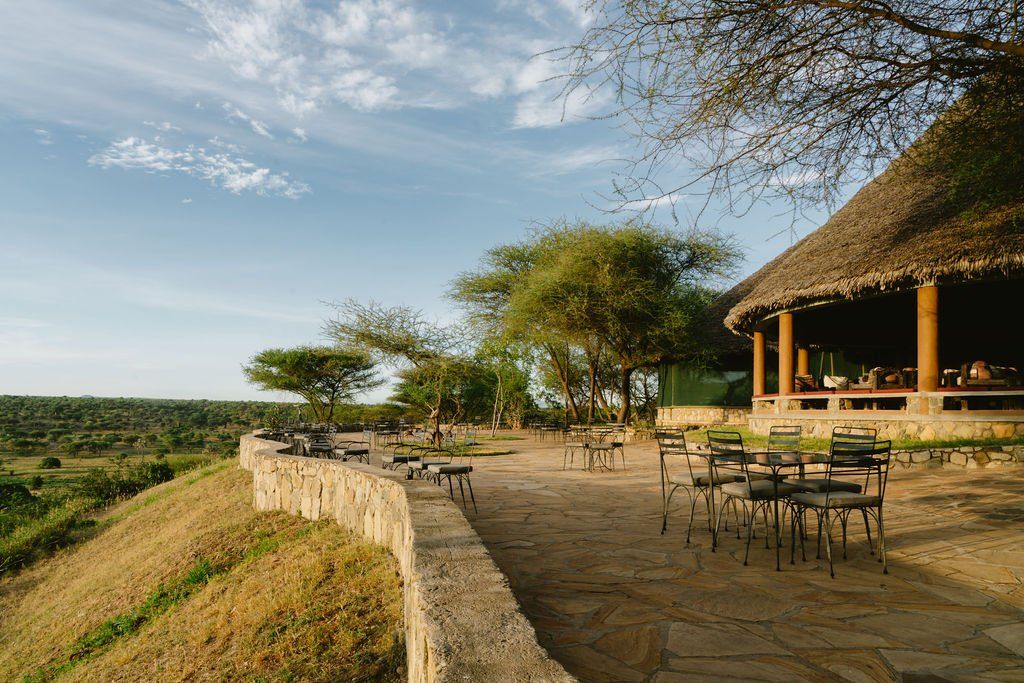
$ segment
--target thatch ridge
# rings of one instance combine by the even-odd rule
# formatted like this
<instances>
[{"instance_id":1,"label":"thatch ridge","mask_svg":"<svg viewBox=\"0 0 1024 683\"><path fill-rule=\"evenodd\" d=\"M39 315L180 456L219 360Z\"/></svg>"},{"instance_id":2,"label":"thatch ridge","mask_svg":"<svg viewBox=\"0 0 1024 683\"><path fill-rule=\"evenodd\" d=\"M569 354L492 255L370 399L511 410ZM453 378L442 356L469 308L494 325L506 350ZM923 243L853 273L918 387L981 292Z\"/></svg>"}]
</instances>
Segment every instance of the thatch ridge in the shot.
<instances>
[{"instance_id":1,"label":"thatch ridge","mask_svg":"<svg viewBox=\"0 0 1024 683\"><path fill-rule=\"evenodd\" d=\"M1012 193L993 206L957 195L958 168L923 162L932 142L941 139L934 126L911 149L861 190L819 229L801 240L744 282L749 293L724 318L727 328L748 335L759 321L785 310L798 309L810 305L914 288L932 283L959 282L992 277L1024 277L1024 195ZM1017 127L1003 141L1009 140L1018 156L1024 147ZM956 125L955 119L947 119L943 125Z\"/></svg>"}]
</instances>

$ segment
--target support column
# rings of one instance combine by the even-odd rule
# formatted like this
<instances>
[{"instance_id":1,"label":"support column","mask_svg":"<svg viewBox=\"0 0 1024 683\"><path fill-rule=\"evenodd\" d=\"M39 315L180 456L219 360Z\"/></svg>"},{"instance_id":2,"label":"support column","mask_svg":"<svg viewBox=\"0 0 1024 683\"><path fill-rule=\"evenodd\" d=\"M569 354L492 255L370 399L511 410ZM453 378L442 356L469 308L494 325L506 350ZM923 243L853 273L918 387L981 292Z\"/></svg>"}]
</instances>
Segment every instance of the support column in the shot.
<instances>
[{"instance_id":1,"label":"support column","mask_svg":"<svg viewBox=\"0 0 1024 683\"><path fill-rule=\"evenodd\" d=\"M797 345L797 366L796 375L810 375L809 354L809 349L803 345Z\"/></svg>"},{"instance_id":2,"label":"support column","mask_svg":"<svg viewBox=\"0 0 1024 683\"><path fill-rule=\"evenodd\" d=\"M766 378L765 355L765 338L763 332L753 332L753 396L759 396L765 393Z\"/></svg>"},{"instance_id":3,"label":"support column","mask_svg":"<svg viewBox=\"0 0 1024 683\"><path fill-rule=\"evenodd\" d=\"M938 288L933 285L917 288L917 344L918 392L925 392L936 391L938 387L939 371L938 308Z\"/></svg>"},{"instance_id":4,"label":"support column","mask_svg":"<svg viewBox=\"0 0 1024 683\"><path fill-rule=\"evenodd\" d=\"M794 382L794 352L793 329L793 317L791 313L781 313L778 319L779 328L778 333L779 346L778 350L779 356L779 396L792 394Z\"/></svg>"}]
</instances>

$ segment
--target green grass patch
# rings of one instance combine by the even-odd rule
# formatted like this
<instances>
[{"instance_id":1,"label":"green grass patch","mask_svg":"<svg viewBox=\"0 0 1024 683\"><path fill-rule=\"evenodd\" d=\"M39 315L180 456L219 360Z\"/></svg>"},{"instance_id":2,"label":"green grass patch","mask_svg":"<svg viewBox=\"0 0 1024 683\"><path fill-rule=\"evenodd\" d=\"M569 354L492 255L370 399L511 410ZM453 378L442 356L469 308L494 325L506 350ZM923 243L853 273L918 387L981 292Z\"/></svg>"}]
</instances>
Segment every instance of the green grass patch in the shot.
<instances>
[{"instance_id":1,"label":"green grass patch","mask_svg":"<svg viewBox=\"0 0 1024 683\"><path fill-rule=\"evenodd\" d=\"M120 639L133 635L149 622L184 601L204 587L213 577L230 569L230 566L217 566L205 559L200 559L185 573L166 584L160 584L139 607L108 620L78 639L62 661L50 664L25 677L24 683L39 683L52 680L69 671L82 662L105 651Z\"/></svg>"},{"instance_id":2,"label":"green grass patch","mask_svg":"<svg viewBox=\"0 0 1024 683\"><path fill-rule=\"evenodd\" d=\"M71 499L46 510L39 516L26 515L5 534L0 539L0 574L15 568L24 567L39 555L73 543L75 530L90 526L92 521L85 519L85 515L92 507L90 501L79 499Z\"/></svg>"}]
</instances>

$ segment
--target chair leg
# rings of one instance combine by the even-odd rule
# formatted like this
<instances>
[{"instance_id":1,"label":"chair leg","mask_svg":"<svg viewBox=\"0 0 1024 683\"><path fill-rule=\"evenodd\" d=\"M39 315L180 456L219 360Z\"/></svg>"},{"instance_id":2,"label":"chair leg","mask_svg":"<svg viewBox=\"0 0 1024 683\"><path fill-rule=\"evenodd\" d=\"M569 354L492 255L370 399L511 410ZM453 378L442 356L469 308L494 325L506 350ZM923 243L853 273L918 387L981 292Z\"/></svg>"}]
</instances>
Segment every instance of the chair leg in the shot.
<instances>
[{"instance_id":1,"label":"chair leg","mask_svg":"<svg viewBox=\"0 0 1024 683\"><path fill-rule=\"evenodd\" d=\"M713 539L718 539L718 533L721 522L722 514L727 504L731 499L727 497L722 501L717 517L716 515L715 527L713 533ZM716 545L713 540L712 547L712 552L715 552L716 548Z\"/></svg>"},{"instance_id":2,"label":"chair leg","mask_svg":"<svg viewBox=\"0 0 1024 683\"><path fill-rule=\"evenodd\" d=\"M826 507L824 511L825 526L826 544L826 548L829 565L829 569L831 578L835 578L832 555L831 519L830 516L829 511Z\"/></svg>"},{"instance_id":3,"label":"chair leg","mask_svg":"<svg viewBox=\"0 0 1024 683\"><path fill-rule=\"evenodd\" d=\"M797 523L795 511L791 511L790 516L790 525L791 555L790 564L795 566L796 529L796 525ZM784 533L784 526L783 531Z\"/></svg>"},{"instance_id":4,"label":"chair leg","mask_svg":"<svg viewBox=\"0 0 1024 683\"><path fill-rule=\"evenodd\" d=\"M847 525L849 513L847 512L840 512L839 515L842 531L843 560L847 560Z\"/></svg>"},{"instance_id":5,"label":"chair leg","mask_svg":"<svg viewBox=\"0 0 1024 683\"><path fill-rule=\"evenodd\" d=\"M464 509L466 508L465 491L463 485L462 477L461 476L457 478L458 480L463 507Z\"/></svg>"},{"instance_id":6,"label":"chair leg","mask_svg":"<svg viewBox=\"0 0 1024 683\"><path fill-rule=\"evenodd\" d=\"M817 525L817 547L815 559L820 560L821 558L822 537L823 525L822 521L823 519L821 512L816 511Z\"/></svg>"},{"instance_id":7,"label":"chair leg","mask_svg":"<svg viewBox=\"0 0 1024 683\"><path fill-rule=\"evenodd\" d=\"M450 497L453 502L454 500L454 494L453 489L452 476L448 474L447 479L449 484L450 492Z\"/></svg>"},{"instance_id":8,"label":"chair leg","mask_svg":"<svg viewBox=\"0 0 1024 683\"><path fill-rule=\"evenodd\" d=\"M768 517L768 505L765 503L762 507L762 515L764 523L765 529L765 548L768 549L769 547L769 541L770 531Z\"/></svg>"},{"instance_id":9,"label":"chair leg","mask_svg":"<svg viewBox=\"0 0 1024 683\"><path fill-rule=\"evenodd\" d=\"M879 550L880 557L883 567L883 573L888 575L887 567L885 543L885 536L883 515L881 506L879 506L877 518L878 522Z\"/></svg>"},{"instance_id":10,"label":"chair leg","mask_svg":"<svg viewBox=\"0 0 1024 683\"><path fill-rule=\"evenodd\" d=\"M875 553L874 547L872 541L868 516L866 507L861 509L861 510L866 532L869 549L869 554L874 555Z\"/></svg>"},{"instance_id":11,"label":"chair leg","mask_svg":"<svg viewBox=\"0 0 1024 683\"><path fill-rule=\"evenodd\" d=\"M754 524L750 524L748 527L748 531L745 549L743 566L748 566L749 550L751 542ZM751 520L756 519L756 504L752 502Z\"/></svg>"},{"instance_id":12,"label":"chair leg","mask_svg":"<svg viewBox=\"0 0 1024 683\"><path fill-rule=\"evenodd\" d=\"M690 495L691 501L690 515L688 521L686 543L689 544L691 539L691 535L692 523L695 512L696 500L696 495ZM687 490L688 496L690 492Z\"/></svg>"},{"instance_id":13,"label":"chair leg","mask_svg":"<svg viewBox=\"0 0 1024 683\"><path fill-rule=\"evenodd\" d=\"M474 512L478 513L477 506L475 502L475 498L472 487L471 483L471 479L467 476L466 478L465 476L467 488L469 489L471 501L474 507Z\"/></svg>"}]
</instances>

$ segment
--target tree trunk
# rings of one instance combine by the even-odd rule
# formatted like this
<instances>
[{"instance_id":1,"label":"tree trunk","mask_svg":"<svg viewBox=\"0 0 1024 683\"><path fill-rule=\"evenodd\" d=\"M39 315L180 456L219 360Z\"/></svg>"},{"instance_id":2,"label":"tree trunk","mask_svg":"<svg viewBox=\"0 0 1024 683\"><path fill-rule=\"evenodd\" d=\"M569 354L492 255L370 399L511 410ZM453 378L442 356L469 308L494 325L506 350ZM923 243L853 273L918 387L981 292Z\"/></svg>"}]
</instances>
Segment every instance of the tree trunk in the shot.
<instances>
[{"instance_id":1,"label":"tree trunk","mask_svg":"<svg viewBox=\"0 0 1024 683\"><path fill-rule=\"evenodd\" d=\"M621 403L618 412L616 422L623 424L627 423L630 416L631 404L631 377L634 370L622 364L620 375L620 385L619 390Z\"/></svg>"},{"instance_id":2,"label":"tree trunk","mask_svg":"<svg viewBox=\"0 0 1024 683\"><path fill-rule=\"evenodd\" d=\"M598 403L604 413L606 421L610 419L614 412L608 404L604 394L604 389L598 384L596 396Z\"/></svg>"},{"instance_id":3,"label":"tree trunk","mask_svg":"<svg viewBox=\"0 0 1024 683\"><path fill-rule=\"evenodd\" d=\"M589 387L588 414L588 425L593 424L595 411L595 404L597 388L596 386L597 380L597 370L598 358L588 358L588 365Z\"/></svg>"},{"instance_id":4,"label":"tree trunk","mask_svg":"<svg viewBox=\"0 0 1024 683\"><path fill-rule=\"evenodd\" d=\"M567 411L574 422L578 423L580 420L578 407L572 394L569 388L569 383L567 373L567 365L565 369L560 362L556 351L550 345L545 345L545 349L549 352L552 362L561 383L566 400Z\"/></svg>"},{"instance_id":5,"label":"tree trunk","mask_svg":"<svg viewBox=\"0 0 1024 683\"><path fill-rule=\"evenodd\" d=\"M492 422L491 437L495 435L500 417L499 405L501 400L502 387L501 374L496 372L497 385L496 386L495 399L492 411Z\"/></svg>"}]
</instances>

